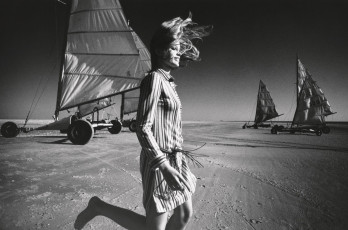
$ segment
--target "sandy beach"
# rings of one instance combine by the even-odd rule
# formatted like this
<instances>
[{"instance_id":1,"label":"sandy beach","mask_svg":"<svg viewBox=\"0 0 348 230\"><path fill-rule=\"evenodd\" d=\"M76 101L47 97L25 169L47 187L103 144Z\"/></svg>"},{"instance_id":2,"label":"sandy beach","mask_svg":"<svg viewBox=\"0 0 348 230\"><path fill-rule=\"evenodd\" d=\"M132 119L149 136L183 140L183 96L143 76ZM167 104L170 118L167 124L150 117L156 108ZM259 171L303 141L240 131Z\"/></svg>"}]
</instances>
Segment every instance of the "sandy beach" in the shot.
<instances>
[{"instance_id":1,"label":"sandy beach","mask_svg":"<svg viewBox=\"0 0 348 230\"><path fill-rule=\"evenodd\" d=\"M272 135L269 129L242 129L243 122L184 122L184 149L193 149L207 143L195 153L207 155L199 159L205 168L190 167L198 179L197 189L193 199L194 213L187 229L191 229L282 230L331 230L346 229L348 224L348 124L331 124L331 133L319 137L314 134L283 134ZM135 134L125 128L120 134L112 135L105 131L98 131L88 145L80 146L71 144L66 135L56 131L35 131L12 138L0 137L0 230L31 229L72 229L77 216L84 209L92 196L96 196L112 204L144 215L140 174L138 169L140 148ZM86 225L84 229L125 229L112 221L98 215Z\"/></svg>"}]
</instances>

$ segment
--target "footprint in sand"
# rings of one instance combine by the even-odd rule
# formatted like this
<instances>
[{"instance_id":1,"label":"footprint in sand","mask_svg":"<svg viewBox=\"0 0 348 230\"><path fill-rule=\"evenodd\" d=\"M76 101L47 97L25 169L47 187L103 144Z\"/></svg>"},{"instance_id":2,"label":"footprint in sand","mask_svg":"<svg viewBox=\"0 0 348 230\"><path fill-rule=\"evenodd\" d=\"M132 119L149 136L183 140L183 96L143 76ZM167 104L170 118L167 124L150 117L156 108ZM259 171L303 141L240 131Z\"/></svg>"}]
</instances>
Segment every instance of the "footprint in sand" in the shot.
<instances>
[{"instance_id":1,"label":"footprint in sand","mask_svg":"<svg viewBox=\"0 0 348 230\"><path fill-rule=\"evenodd\" d=\"M263 222L258 220L252 219L250 219L250 223L255 224L259 224Z\"/></svg>"},{"instance_id":2,"label":"footprint in sand","mask_svg":"<svg viewBox=\"0 0 348 230\"><path fill-rule=\"evenodd\" d=\"M108 168L102 168L99 170L99 174L97 174L101 177L104 177L107 172L111 170Z\"/></svg>"},{"instance_id":3,"label":"footprint in sand","mask_svg":"<svg viewBox=\"0 0 348 230\"><path fill-rule=\"evenodd\" d=\"M245 189L246 189L248 188L243 185L240 185L240 188Z\"/></svg>"}]
</instances>

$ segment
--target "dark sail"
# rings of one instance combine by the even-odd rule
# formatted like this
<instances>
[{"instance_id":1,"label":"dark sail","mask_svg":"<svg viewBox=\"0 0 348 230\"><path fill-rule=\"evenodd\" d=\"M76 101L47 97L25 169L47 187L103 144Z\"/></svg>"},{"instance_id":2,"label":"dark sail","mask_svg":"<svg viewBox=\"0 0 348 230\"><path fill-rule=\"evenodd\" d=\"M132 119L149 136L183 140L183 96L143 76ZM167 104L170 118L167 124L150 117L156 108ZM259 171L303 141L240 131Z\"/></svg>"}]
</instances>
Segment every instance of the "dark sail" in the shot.
<instances>
[{"instance_id":1,"label":"dark sail","mask_svg":"<svg viewBox=\"0 0 348 230\"><path fill-rule=\"evenodd\" d=\"M306 73L304 82L302 84L301 91L300 89L297 107L294 117L293 124L325 124L325 117L335 113L331 111L331 107L322 90L312 78L306 69L305 73Z\"/></svg>"},{"instance_id":2,"label":"dark sail","mask_svg":"<svg viewBox=\"0 0 348 230\"><path fill-rule=\"evenodd\" d=\"M257 101L257 105L256 109L255 120L254 121L255 125L266 121L279 116L278 112L276 110L275 105L269 91L268 90L265 84L260 80Z\"/></svg>"}]
</instances>

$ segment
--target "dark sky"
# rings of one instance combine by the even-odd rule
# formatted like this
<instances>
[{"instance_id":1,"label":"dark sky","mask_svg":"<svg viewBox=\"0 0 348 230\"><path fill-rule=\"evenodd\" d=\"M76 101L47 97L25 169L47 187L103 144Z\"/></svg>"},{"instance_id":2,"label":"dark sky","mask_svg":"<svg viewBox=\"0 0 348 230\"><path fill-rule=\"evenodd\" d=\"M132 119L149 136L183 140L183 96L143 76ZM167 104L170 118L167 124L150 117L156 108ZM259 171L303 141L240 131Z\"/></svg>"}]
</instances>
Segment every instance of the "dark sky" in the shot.
<instances>
[{"instance_id":1,"label":"dark sky","mask_svg":"<svg viewBox=\"0 0 348 230\"><path fill-rule=\"evenodd\" d=\"M192 11L194 21L202 25L213 24L214 32L197 45L201 52L202 61L172 72L178 85L177 89L182 101L184 120L253 120L259 81L261 78L270 91L279 113L285 113L280 120L292 120L295 107L296 53L324 92L332 107L337 114L329 117L328 121L348 121L348 30L348 1L336 0L297 1L277 0L246 0L240 1L228 0L121 0L125 14L131 25L147 46L153 33L161 22L178 16L185 18ZM41 91L46 86L32 118L49 119L54 112L56 102L57 84L62 47L63 29L67 19L67 6L53 0L12 0L0 2L1 46L1 62L0 99L1 103L0 118L25 118L32 102L41 79Z\"/></svg>"}]
</instances>

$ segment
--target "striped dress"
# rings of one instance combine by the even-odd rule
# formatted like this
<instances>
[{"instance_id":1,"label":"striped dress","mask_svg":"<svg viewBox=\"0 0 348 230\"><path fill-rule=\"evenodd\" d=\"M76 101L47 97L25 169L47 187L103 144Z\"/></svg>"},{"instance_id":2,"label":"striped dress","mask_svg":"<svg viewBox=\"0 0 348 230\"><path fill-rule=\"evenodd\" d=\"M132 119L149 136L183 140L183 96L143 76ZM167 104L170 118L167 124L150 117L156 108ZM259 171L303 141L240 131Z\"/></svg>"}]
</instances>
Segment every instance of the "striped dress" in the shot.
<instances>
[{"instance_id":1,"label":"striped dress","mask_svg":"<svg viewBox=\"0 0 348 230\"><path fill-rule=\"evenodd\" d=\"M169 211L182 204L190 198L195 190L196 182L196 178L191 172L187 164L186 158L179 151L175 155L174 160L167 154L161 151L161 149L169 151L176 149L181 149L183 140L182 135L182 123L181 114L182 108L180 100L175 89L175 85L172 81L172 77L161 69L159 69L148 74L142 81L140 89L140 96L137 114L137 136L142 148L140 158L140 171L142 176L143 192L143 204L147 212L151 205L155 205L157 212L161 213ZM166 160L170 160L170 164L179 171L190 186L190 189L185 187L184 191L171 191L158 168L158 166Z\"/></svg>"}]
</instances>

